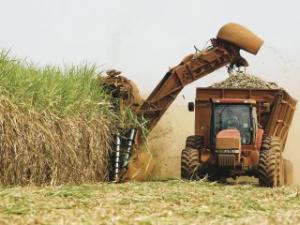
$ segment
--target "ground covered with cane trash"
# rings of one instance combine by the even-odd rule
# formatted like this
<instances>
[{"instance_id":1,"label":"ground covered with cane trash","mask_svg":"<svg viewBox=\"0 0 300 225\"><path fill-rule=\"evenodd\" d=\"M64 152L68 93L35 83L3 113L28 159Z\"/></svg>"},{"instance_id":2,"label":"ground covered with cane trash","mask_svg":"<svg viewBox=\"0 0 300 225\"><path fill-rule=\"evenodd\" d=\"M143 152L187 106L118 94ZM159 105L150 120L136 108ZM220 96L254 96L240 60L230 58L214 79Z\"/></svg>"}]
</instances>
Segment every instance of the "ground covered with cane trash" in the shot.
<instances>
[{"instance_id":1,"label":"ground covered with cane trash","mask_svg":"<svg viewBox=\"0 0 300 225\"><path fill-rule=\"evenodd\" d=\"M171 180L173 181L159 182L129 183L117 184L106 183L90 185L49 187L22 187L0 188L0 224L110 224L300 224L300 187L262 188L251 183L245 184L231 183L230 185L205 182L205 181L186 182L179 180Z\"/></svg>"}]
</instances>

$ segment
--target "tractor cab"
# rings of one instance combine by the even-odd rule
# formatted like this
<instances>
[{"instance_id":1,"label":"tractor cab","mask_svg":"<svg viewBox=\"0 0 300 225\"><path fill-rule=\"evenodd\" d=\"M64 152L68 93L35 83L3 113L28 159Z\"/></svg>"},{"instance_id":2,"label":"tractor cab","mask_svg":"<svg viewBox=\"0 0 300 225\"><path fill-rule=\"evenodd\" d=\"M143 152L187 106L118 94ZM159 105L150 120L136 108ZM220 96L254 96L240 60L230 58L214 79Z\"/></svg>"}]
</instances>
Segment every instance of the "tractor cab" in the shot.
<instances>
[{"instance_id":1,"label":"tractor cab","mask_svg":"<svg viewBox=\"0 0 300 225\"><path fill-rule=\"evenodd\" d=\"M216 99L212 101L211 133L210 138L211 146L214 146L218 165L222 167L235 167L244 164L243 150L248 148L255 143L256 135L256 126L257 122L256 113L256 100L232 99Z\"/></svg>"},{"instance_id":2,"label":"tractor cab","mask_svg":"<svg viewBox=\"0 0 300 225\"><path fill-rule=\"evenodd\" d=\"M213 99L212 102L212 108L211 129L210 142L214 146L219 133L226 133L226 129L229 133L231 129L232 130L236 130L240 137L241 145L250 145L254 143L255 139L256 123L257 125L256 111L255 107L256 101L247 99L248 100L240 99Z\"/></svg>"}]
</instances>

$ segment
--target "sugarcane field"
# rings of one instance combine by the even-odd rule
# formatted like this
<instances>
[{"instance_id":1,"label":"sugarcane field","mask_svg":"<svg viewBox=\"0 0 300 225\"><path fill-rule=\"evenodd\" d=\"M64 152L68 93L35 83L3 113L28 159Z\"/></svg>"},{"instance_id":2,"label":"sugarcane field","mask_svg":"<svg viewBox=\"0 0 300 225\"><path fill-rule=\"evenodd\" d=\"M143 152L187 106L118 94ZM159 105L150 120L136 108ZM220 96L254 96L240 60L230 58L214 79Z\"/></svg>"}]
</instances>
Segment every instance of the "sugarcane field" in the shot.
<instances>
[{"instance_id":1,"label":"sugarcane field","mask_svg":"<svg viewBox=\"0 0 300 225\"><path fill-rule=\"evenodd\" d=\"M245 7L234 1L227 2L195 1L120 1L13 0L2 2L0 17L2 32L0 39L0 225L138 224L147 225L231 224L292 225L300 224L300 157L299 150L300 114L297 103L300 98L300 65L298 41L300 37L298 27L300 2L295 0L271 2L253 1Z\"/></svg>"}]
</instances>

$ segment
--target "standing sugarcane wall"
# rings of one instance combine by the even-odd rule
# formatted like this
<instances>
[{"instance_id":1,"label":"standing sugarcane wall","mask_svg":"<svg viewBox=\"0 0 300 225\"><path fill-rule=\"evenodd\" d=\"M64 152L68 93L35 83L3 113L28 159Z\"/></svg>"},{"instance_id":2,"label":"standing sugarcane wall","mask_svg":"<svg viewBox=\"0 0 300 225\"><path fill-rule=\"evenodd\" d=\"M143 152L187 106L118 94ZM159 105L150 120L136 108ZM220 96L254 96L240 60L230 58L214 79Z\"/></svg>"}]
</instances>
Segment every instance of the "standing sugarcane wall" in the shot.
<instances>
[{"instance_id":1,"label":"standing sugarcane wall","mask_svg":"<svg viewBox=\"0 0 300 225\"><path fill-rule=\"evenodd\" d=\"M40 113L28 109L14 104L9 100L2 97L0 100L0 180L1 185L32 184L40 185L49 184L55 185L60 184L105 181L107 178L108 157L110 146L110 138L109 123L105 119L97 118L88 119L76 116L66 118L60 117L48 111Z\"/></svg>"},{"instance_id":2,"label":"standing sugarcane wall","mask_svg":"<svg viewBox=\"0 0 300 225\"><path fill-rule=\"evenodd\" d=\"M109 157L111 150L113 135L122 122L122 116L113 110L110 94L106 92L98 81L102 79L94 65L82 66L63 69L51 66L40 68L24 61L8 56L7 52L1 52L0 57L0 185L24 185L28 184L43 185L52 185L107 181L109 176ZM126 118L129 124L135 123Z\"/></svg>"}]
</instances>

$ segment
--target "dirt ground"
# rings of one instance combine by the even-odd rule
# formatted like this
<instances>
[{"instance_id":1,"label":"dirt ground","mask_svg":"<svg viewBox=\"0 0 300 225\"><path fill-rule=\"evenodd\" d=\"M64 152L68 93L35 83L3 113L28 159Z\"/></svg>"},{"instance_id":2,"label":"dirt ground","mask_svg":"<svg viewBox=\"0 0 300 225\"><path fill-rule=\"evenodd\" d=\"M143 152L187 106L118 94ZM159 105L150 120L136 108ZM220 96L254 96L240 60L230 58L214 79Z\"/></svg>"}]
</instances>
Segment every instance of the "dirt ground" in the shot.
<instances>
[{"instance_id":1,"label":"dirt ground","mask_svg":"<svg viewBox=\"0 0 300 225\"><path fill-rule=\"evenodd\" d=\"M157 179L164 179L180 177L180 155L185 143L185 138L188 136L193 134L194 130L194 113L187 110L187 106L173 103L161 120L151 133L150 136L149 146L154 158L155 163L154 176ZM300 143L299 137L300 129L300 113L299 109L296 113L289 135L284 155L288 159L292 160L294 167L294 180L296 184L300 184L300 155L297 147Z\"/></svg>"}]
</instances>

